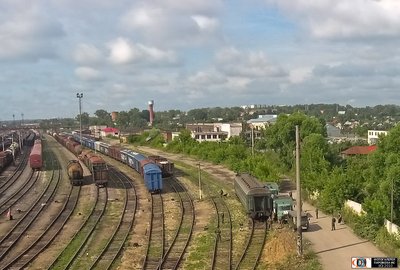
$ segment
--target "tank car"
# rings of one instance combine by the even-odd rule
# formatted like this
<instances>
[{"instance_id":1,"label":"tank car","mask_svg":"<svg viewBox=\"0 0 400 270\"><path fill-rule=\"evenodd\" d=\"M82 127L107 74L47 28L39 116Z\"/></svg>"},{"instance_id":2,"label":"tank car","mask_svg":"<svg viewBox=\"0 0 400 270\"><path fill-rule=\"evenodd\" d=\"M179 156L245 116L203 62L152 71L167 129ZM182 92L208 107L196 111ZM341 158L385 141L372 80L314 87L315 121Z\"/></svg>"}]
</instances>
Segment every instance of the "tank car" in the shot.
<instances>
[{"instance_id":1,"label":"tank car","mask_svg":"<svg viewBox=\"0 0 400 270\"><path fill-rule=\"evenodd\" d=\"M70 181L72 185L82 185L83 183L83 169L79 161L77 160L70 160L68 163L67 167L67 171Z\"/></svg>"},{"instance_id":2,"label":"tank car","mask_svg":"<svg viewBox=\"0 0 400 270\"><path fill-rule=\"evenodd\" d=\"M273 209L273 203L272 196L271 192L262 185L255 177L250 174L246 173L236 174L234 181L234 186L235 192L245 209L247 214L253 219L257 219L264 220L271 216Z\"/></svg>"}]
</instances>

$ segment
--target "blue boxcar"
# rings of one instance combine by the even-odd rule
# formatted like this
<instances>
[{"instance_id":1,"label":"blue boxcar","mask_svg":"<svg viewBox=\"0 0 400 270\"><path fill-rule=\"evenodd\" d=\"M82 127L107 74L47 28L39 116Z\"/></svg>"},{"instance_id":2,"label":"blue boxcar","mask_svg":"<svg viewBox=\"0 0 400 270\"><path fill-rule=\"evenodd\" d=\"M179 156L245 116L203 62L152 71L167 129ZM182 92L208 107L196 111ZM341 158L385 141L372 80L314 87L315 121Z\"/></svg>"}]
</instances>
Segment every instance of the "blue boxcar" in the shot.
<instances>
[{"instance_id":1,"label":"blue boxcar","mask_svg":"<svg viewBox=\"0 0 400 270\"><path fill-rule=\"evenodd\" d=\"M143 177L145 184L147 188L150 192L158 192L162 190L162 174L160 169L156 164L152 163L149 163L143 166Z\"/></svg>"},{"instance_id":2,"label":"blue boxcar","mask_svg":"<svg viewBox=\"0 0 400 270\"><path fill-rule=\"evenodd\" d=\"M136 154L133 156L134 162L134 169L141 174L142 174L141 166L140 161L147 159L148 158L143 155L138 153L132 152Z\"/></svg>"}]
</instances>

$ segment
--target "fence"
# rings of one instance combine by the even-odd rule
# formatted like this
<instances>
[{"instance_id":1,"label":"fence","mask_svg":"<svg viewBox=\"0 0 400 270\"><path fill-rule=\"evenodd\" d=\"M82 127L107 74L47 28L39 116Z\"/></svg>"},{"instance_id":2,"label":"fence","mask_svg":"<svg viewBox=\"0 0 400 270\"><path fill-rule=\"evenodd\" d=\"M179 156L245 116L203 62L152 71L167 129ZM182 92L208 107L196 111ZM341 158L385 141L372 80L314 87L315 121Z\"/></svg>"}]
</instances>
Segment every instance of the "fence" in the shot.
<instances>
[{"instance_id":1,"label":"fence","mask_svg":"<svg viewBox=\"0 0 400 270\"><path fill-rule=\"evenodd\" d=\"M385 226L387 230L390 234L397 234L399 236L400 231L400 227L397 225L385 219L384 224L385 222Z\"/></svg>"},{"instance_id":2,"label":"fence","mask_svg":"<svg viewBox=\"0 0 400 270\"><path fill-rule=\"evenodd\" d=\"M347 200L345 203L345 207L346 206L350 208L355 211L358 215L362 215L360 214L365 213L362 209L362 205L359 203L355 202L351 200Z\"/></svg>"},{"instance_id":3,"label":"fence","mask_svg":"<svg viewBox=\"0 0 400 270\"><path fill-rule=\"evenodd\" d=\"M345 206L349 207L351 209L359 215L366 212L362 209L362 205L359 203L355 202L351 200L347 200L345 203ZM386 230L391 234L397 234L400 238L400 227L397 225L385 219L384 221Z\"/></svg>"}]
</instances>

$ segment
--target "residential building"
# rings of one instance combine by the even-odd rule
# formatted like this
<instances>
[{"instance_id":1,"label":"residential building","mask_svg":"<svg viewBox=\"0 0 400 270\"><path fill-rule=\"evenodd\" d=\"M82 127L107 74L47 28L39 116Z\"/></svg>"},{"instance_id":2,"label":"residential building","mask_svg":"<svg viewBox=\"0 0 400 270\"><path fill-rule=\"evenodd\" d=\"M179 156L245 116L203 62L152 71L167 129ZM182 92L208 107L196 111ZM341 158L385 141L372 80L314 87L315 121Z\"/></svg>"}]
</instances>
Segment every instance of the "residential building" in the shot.
<instances>
[{"instance_id":1,"label":"residential building","mask_svg":"<svg viewBox=\"0 0 400 270\"><path fill-rule=\"evenodd\" d=\"M200 142L205 141L223 141L233 136L238 136L242 130L242 127L240 123L199 123L197 124L186 124L186 128L191 131L192 138Z\"/></svg>"},{"instance_id":2,"label":"residential building","mask_svg":"<svg viewBox=\"0 0 400 270\"><path fill-rule=\"evenodd\" d=\"M368 130L368 144L373 145L371 144L376 144L380 136L386 136L388 132L387 131L379 130Z\"/></svg>"},{"instance_id":3,"label":"residential building","mask_svg":"<svg viewBox=\"0 0 400 270\"><path fill-rule=\"evenodd\" d=\"M255 130L260 130L275 123L277 119L277 115L259 115L258 118L248 120L247 123L249 126Z\"/></svg>"},{"instance_id":4,"label":"residential building","mask_svg":"<svg viewBox=\"0 0 400 270\"><path fill-rule=\"evenodd\" d=\"M101 136L101 131L106 128L108 127L105 125L98 125L96 126L89 126L89 129L92 135L96 138L100 138Z\"/></svg>"},{"instance_id":5,"label":"residential building","mask_svg":"<svg viewBox=\"0 0 400 270\"><path fill-rule=\"evenodd\" d=\"M119 137L120 134L119 129L110 127L105 127L107 128L102 129L100 133L100 136L103 137L107 137L109 135L117 137Z\"/></svg>"},{"instance_id":6,"label":"residential building","mask_svg":"<svg viewBox=\"0 0 400 270\"><path fill-rule=\"evenodd\" d=\"M360 155L365 155L369 154L373 152L377 149L377 146L375 145L371 145L369 146L354 146L349 148L344 151L341 152L342 157L345 158L349 156Z\"/></svg>"}]
</instances>

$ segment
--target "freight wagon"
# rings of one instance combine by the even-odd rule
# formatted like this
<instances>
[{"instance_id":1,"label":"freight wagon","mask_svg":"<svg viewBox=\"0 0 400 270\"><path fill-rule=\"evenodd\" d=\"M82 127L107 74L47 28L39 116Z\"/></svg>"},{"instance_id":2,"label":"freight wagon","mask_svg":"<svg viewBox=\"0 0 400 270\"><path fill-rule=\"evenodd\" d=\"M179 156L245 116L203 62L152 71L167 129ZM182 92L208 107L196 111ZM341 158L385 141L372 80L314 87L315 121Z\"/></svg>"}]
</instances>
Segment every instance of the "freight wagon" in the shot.
<instances>
[{"instance_id":1,"label":"freight wagon","mask_svg":"<svg viewBox=\"0 0 400 270\"><path fill-rule=\"evenodd\" d=\"M39 170L42 168L43 164L42 149L42 145L40 140L35 140L35 142L32 149L29 157L29 161L30 167L34 170Z\"/></svg>"},{"instance_id":2,"label":"freight wagon","mask_svg":"<svg viewBox=\"0 0 400 270\"><path fill-rule=\"evenodd\" d=\"M8 151L4 151L0 152L0 171L3 171L7 166L11 164L12 160L13 160L12 153Z\"/></svg>"},{"instance_id":3,"label":"freight wagon","mask_svg":"<svg viewBox=\"0 0 400 270\"><path fill-rule=\"evenodd\" d=\"M67 171L70 181L71 184L74 185L82 185L83 183L83 169L81 165L78 160L70 160L67 166Z\"/></svg>"},{"instance_id":4,"label":"freight wagon","mask_svg":"<svg viewBox=\"0 0 400 270\"><path fill-rule=\"evenodd\" d=\"M148 158L154 161L160 168L162 172L162 176L165 177L169 177L173 175L174 169L174 163L161 156L156 155L152 155L148 157Z\"/></svg>"},{"instance_id":5,"label":"freight wagon","mask_svg":"<svg viewBox=\"0 0 400 270\"><path fill-rule=\"evenodd\" d=\"M236 174L234 181L234 186L235 192L240 201L244 207L246 212L251 218L256 219L264 220L272 215L273 207L273 201L271 196L271 192L266 188L253 176L247 173Z\"/></svg>"},{"instance_id":6,"label":"freight wagon","mask_svg":"<svg viewBox=\"0 0 400 270\"><path fill-rule=\"evenodd\" d=\"M115 146L105 143L93 140L93 139L82 136L82 144L83 146L99 152L103 154L111 157L131 167L136 171L142 175L145 184L149 192L160 192L163 186L162 177L162 172L160 168L154 161L143 155L139 153L126 149ZM83 150L81 156L80 154L80 159L85 160L85 156L87 156L87 150ZM73 137L75 141L80 141L80 134L74 134Z\"/></svg>"},{"instance_id":7,"label":"freight wagon","mask_svg":"<svg viewBox=\"0 0 400 270\"><path fill-rule=\"evenodd\" d=\"M102 158L98 156L90 150L83 150L82 147L73 137L64 135L55 134L54 136L56 140L84 162L84 163L90 171L92 175L92 179L95 184L102 187L107 186L108 180L109 179L108 172L108 166Z\"/></svg>"}]
</instances>

